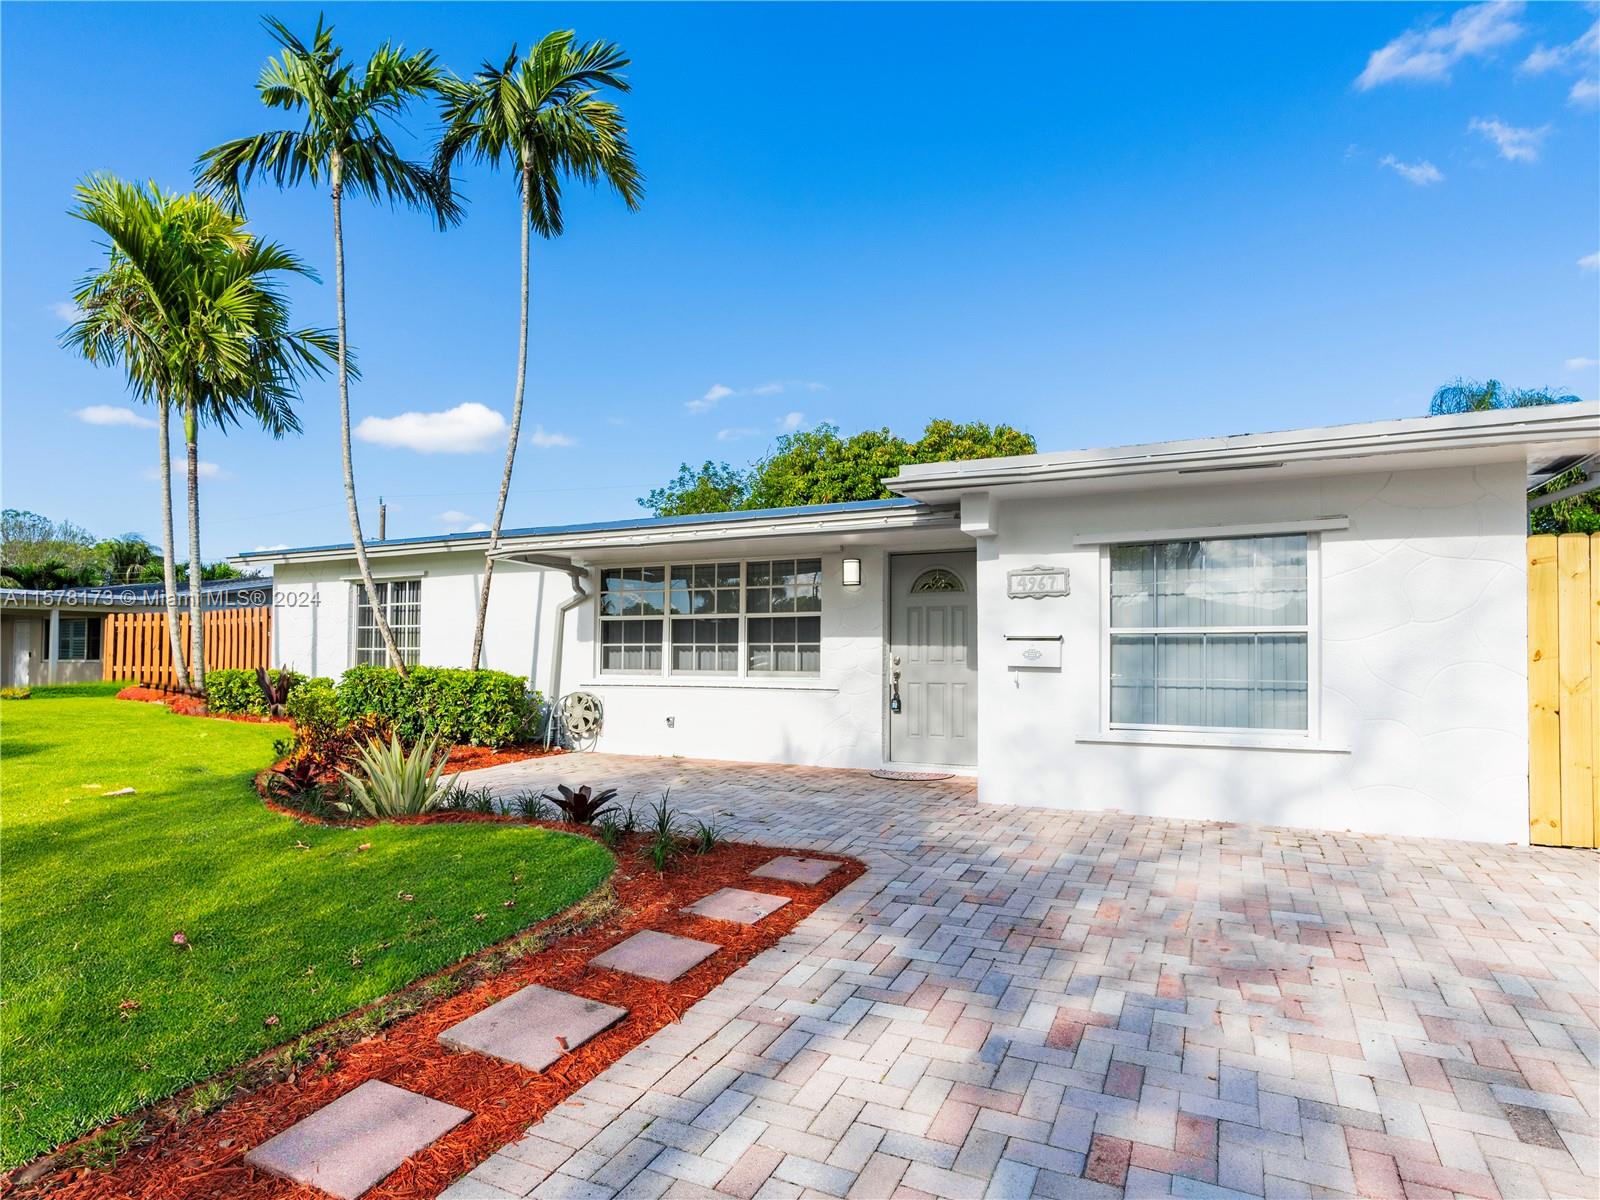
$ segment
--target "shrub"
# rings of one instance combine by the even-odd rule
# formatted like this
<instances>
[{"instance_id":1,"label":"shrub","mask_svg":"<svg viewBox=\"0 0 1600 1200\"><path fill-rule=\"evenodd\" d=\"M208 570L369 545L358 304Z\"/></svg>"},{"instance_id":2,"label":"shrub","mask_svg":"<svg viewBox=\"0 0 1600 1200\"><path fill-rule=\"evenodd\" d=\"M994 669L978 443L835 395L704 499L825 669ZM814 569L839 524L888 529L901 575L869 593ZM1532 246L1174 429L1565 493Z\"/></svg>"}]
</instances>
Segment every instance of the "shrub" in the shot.
<instances>
[{"instance_id":1,"label":"shrub","mask_svg":"<svg viewBox=\"0 0 1600 1200\"><path fill-rule=\"evenodd\" d=\"M334 682L327 677L312 677L301 682L290 691L285 707L287 716L295 723L297 730L304 729L332 731L344 723Z\"/></svg>"},{"instance_id":2,"label":"shrub","mask_svg":"<svg viewBox=\"0 0 1600 1200\"><path fill-rule=\"evenodd\" d=\"M499 747L530 736L540 722L544 699L520 677L497 671L469 671L464 669L415 667L404 677L389 667L363 666L346 671L337 689L340 711L347 719L370 713L386 718L394 732L408 743L432 734L446 744L468 744Z\"/></svg>"},{"instance_id":3,"label":"shrub","mask_svg":"<svg viewBox=\"0 0 1600 1200\"><path fill-rule=\"evenodd\" d=\"M271 709L262 693L256 670L220 669L206 672L205 684L207 708L214 713L268 716ZM288 670L275 670L267 672L274 687L278 687L287 674L291 696L301 685L301 677Z\"/></svg>"},{"instance_id":4,"label":"shrub","mask_svg":"<svg viewBox=\"0 0 1600 1200\"><path fill-rule=\"evenodd\" d=\"M359 749L357 759L358 773L340 771L347 784L351 800L340 804L341 811L354 812L358 808L373 818L421 815L433 811L450 793L451 785L443 775L449 753L439 753L437 739L431 737L417 743L408 753L397 736L391 736L387 745L375 738Z\"/></svg>"},{"instance_id":5,"label":"shrub","mask_svg":"<svg viewBox=\"0 0 1600 1200\"><path fill-rule=\"evenodd\" d=\"M31 690L28 686L13 687L9 686L0 688L0 699L19 700L25 700L31 698Z\"/></svg>"}]
</instances>

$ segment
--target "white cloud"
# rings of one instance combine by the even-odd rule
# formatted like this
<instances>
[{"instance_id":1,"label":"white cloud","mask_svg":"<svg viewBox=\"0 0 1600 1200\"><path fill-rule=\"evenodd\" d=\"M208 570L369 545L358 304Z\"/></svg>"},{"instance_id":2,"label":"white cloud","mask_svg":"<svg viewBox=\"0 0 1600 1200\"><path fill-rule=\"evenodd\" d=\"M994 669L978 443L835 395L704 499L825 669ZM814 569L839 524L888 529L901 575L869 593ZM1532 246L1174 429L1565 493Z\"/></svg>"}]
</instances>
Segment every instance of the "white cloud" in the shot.
<instances>
[{"instance_id":1,"label":"white cloud","mask_svg":"<svg viewBox=\"0 0 1600 1200\"><path fill-rule=\"evenodd\" d=\"M1474 118L1469 122L1468 129L1481 134L1495 145L1501 157L1509 161L1533 162L1538 160L1540 146L1551 130L1549 125L1536 128L1519 127L1507 124L1496 118Z\"/></svg>"},{"instance_id":2,"label":"white cloud","mask_svg":"<svg viewBox=\"0 0 1600 1200\"><path fill-rule=\"evenodd\" d=\"M714 385L701 397L687 402L686 406L690 412L699 413L710 411L723 399L735 394L733 389L719 383Z\"/></svg>"},{"instance_id":3,"label":"white cloud","mask_svg":"<svg viewBox=\"0 0 1600 1200\"><path fill-rule=\"evenodd\" d=\"M1516 19L1524 8L1521 2L1492 2L1470 5L1456 11L1448 22L1409 30L1372 53L1354 86L1363 91L1395 81L1449 82L1452 67L1465 58L1480 57L1521 36L1523 29Z\"/></svg>"},{"instance_id":4,"label":"white cloud","mask_svg":"<svg viewBox=\"0 0 1600 1200\"><path fill-rule=\"evenodd\" d=\"M268 545L258 545L253 548L253 552L271 552L285 550L289 548L288 544L283 543Z\"/></svg>"},{"instance_id":5,"label":"white cloud","mask_svg":"<svg viewBox=\"0 0 1600 1200\"><path fill-rule=\"evenodd\" d=\"M732 397L751 397L766 398L784 394L790 391L822 392L827 390L827 385L821 382L798 380L782 380L768 382L745 389L734 389L722 384L716 384L701 397L687 402L686 407L691 413L703 413L711 410L722 400Z\"/></svg>"},{"instance_id":6,"label":"white cloud","mask_svg":"<svg viewBox=\"0 0 1600 1200\"><path fill-rule=\"evenodd\" d=\"M805 424L805 414L798 411L791 411L779 420L779 428L784 432L792 432L797 430Z\"/></svg>"},{"instance_id":7,"label":"white cloud","mask_svg":"<svg viewBox=\"0 0 1600 1200\"><path fill-rule=\"evenodd\" d=\"M605 417L605 421L608 426L617 427L623 427L629 424L627 419L620 416L613 415Z\"/></svg>"},{"instance_id":8,"label":"white cloud","mask_svg":"<svg viewBox=\"0 0 1600 1200\"><path fill-rule=\"evenodd\" d=\"M1584 256L1578 260L1578 265L1581 270L1593 271L1600 270L1600 251Z\"/></svg>"},{"instance_id":9,"label":"white cloud","mask_svg":"<svg viewBox=\"0 0 1600 1200\"><path fill-rule=\"evenodd\" d=\"M52 314L62 321L73 322L79 320L82 315L82 311L74 302L68 301L54 302L50 307Z\"/></svg>"},{"instance_id":10,"label":"white cloud","mask_svg":"<svg viewBox=\"0 0 1600 1200\"><path fill-rule=\"evenodd\" d=\"M215 463L201 459L197 464L197 479L217 479L228 478L227 473ZM186 479L187 464L181 455L175 455L171 465L174 480L182 481ZM156 481L160 479L159 467L149 467L142 473L146 479Z\"/></svg>"},{"instance_id":11,"label":"white cloud","mask_svg":"<svg viewBox=\"0 0 1600 1200\"><path fill-rule=\"evenodd\" d=\"M487 523L467 513L457 510L448 510L437 515L436 519L450 532L486 532L490 527Z\"/></svg>"},{"instance_id":12,"label":"white cloud","mask_svg":"<svg viewBox=\"0 0 1600 1200\"><path fill-rule=\"evenodd\" d=\"M1596 20L1585 32L1572 42L1547 48L1543 43L1538 44L1520 65L1519 69L1524 72L1536 74L1565 70L1580 70L1586 67L1600 51L1600 20Z\"/></svg>"},{"instance_id":13,"label":"white cloud","mask_svg":"<svg viewBox=\"0 0 1600 1200\"><path fill-rule=\"evenodd\" d=\"M129 408L111 405L92 405L75 411L77 418L85 423L100 426L117 426L143 428L153 428L157 425L156 421Z\"/></svg>"},{"instance_id":14,"label":"white cloud","mask_svg":"<svg viewBox=\"0 0 1600 1200\"><path fill-rule=\"evenodd\" d=\"M1424 159L1414 163L1403 163L1391 154L1383 157L1380 161L1381 166L1389 167L1411 184L1421 187L1437 184L1444 181L1445 177L1433 163Z\"/></svg>"},{"instance_id":15,"label":"white cloud","mask_svg":"<svg viewBox=\"0 0 1600 1200\"><path fill-rule=\"evenodd\" d=\"M1568 99L1569 103L1575 106L1593 106L1600 103L1600 79L1580 79L1573 84L1569 92Z\"/></svg>"},{"instance_id":16,"label":"white cloud","mask_svg":"<svg viewBox=\"0 0 1600 1200\"><path fill-rule=\"evenodd\" d=\"M749 427L721 428L715 435L717 441L731 441L760 435L761 430Z\"/></svg>"},{"instance_id":17,"label":"white cloud","mask_svg":"<svg viewBox=\"0 0 1600 1200\"><path fill-rule=\"evenodd\" d=\"M364 441L379 445L409 449L421 453L471 453L489 450L505 439L508 424L501 414L479 403L467 402L447 410L429 413L411 412L392 417L365 417L356 425L355 436Z\"/></svg>"},{"instance_id":18,"label":"white cloud","mask_svg":"<svg viewBox=\"0 0 1600 1200\"><path fill-rule=\"evenodd\" d=\"M522 436L524 440L539 448L545 448L568 447L576 445L576 439L568 435L557 432L547 431L541 424L535 426L532 432Z\"/></svg>"},{"instance_id":19,"label":"white cloud","mask_svg":"<svg viewBox=\"0 0 1600 1200\"><path fill-rule=\"evenodd\" d=\"M1590 357L1580 356L1566 359L1564 363L1565 369L1570 372L1579 372L1600 365L1600 360Z\"/></svg>"}]
</instances>

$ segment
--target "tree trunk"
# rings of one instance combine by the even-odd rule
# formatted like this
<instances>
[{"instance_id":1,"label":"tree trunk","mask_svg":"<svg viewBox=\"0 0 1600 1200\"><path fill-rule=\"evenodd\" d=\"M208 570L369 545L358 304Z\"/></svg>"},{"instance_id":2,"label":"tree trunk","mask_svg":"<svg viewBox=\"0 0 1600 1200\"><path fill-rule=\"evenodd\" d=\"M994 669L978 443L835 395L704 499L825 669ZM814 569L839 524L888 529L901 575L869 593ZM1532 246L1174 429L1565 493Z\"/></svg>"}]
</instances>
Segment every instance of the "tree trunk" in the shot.
<instances>
[{"instance_id":1,"label":"tree trunk","mask_svg":"<svg viewBox=\"0 0 1600 1200\"><path fill-rule=\"evenodd\" d=\"M174 523L171 491L170 432L170 401L164 396L158 398L160 446L160 472L162 496L164 601L171 658L178 685L184 691L191 690L192 684L185 660L179 624L180 611L177 590Z\"/></svg>"},{"instance_id":2,"label":"tree trunk","mask_svg":"<svg viewBox=\"0 0 1600 1200\"><path fill-rule=\"evenodd\" d=\"M391 665L404 677L407 671L391 631L385 606L380 603L371 572L362 531L354 479L348 387L344 257L342 231L342 169L340 160L336 154L331 163L337 321L337 370L341 425L341 442L344 488L358 569L367 598Z\"/></svg>"},{"instance_id":3,"label":"tree trunk","mask_svg":"<svg viewBox=\"0 0 1600 1200\"><path fill-rule=\"evenodd\" d=\"M184 416L186 447L186 471L189 538L189 571L190 657L191 678L195 689L203 693L205 686L202 568L200 541L197 436L198 416L192 401L186 404Z\"/></svg>"},{"instance_id":4,"label":"tree trunk","mask_svg":"<svg viewBox=\"0 0 1600 1200\"><path fill-rule=\"evenodd\" d=\"M498 546L519 439L520 425L524 404L528 346L530 288L529 276L532 173L525 164L522 173L520 311L519 345L514 400L506 455L490 537L476 620L470 667L476 671L479 667L495 560L492 555ZM526 147L522 159L526 165Z\"/></svg>"}]
</instances>

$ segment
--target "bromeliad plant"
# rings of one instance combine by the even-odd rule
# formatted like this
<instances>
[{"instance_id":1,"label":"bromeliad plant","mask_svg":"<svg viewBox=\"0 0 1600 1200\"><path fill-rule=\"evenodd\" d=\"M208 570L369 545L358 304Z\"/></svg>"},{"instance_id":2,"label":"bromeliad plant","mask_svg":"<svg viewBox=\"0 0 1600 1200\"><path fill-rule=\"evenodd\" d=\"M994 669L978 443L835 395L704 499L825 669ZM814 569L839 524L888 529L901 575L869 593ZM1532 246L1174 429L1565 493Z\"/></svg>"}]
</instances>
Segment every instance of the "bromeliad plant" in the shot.
<instances>
[{"instance_id":1,"label":"bromeliad plant","mask_svg":"<svg viewBox=\"0 0 1600 1200\"><path fill-rule=\"evenodd\" d=\"M582 785L576 789L557 784L559 795L546 794L543 798L561 810L568 822L583 824L593 824L604 815L614 811L615 807L612 803L619 791L614 788L607 788L596 792L591 785Z\"/></svg>"},{"instance_id":2,"label":"bromeliad plant","mask_svg":"<svg viewBox=\"0 0 1600 1200\"><path fill-rule=\"evenodd\" d=\"M431 737L419 742L407 753L397 736L391 735L387 744L375 738L360 749L357 758L358 774L340 769L351 798L337 806L345 813L363 812L369 816L379 818L423 815L439 807L450 793L451 787L443 775L449 752L438 753L436 738Z\"/></svg>"}]
</instances>

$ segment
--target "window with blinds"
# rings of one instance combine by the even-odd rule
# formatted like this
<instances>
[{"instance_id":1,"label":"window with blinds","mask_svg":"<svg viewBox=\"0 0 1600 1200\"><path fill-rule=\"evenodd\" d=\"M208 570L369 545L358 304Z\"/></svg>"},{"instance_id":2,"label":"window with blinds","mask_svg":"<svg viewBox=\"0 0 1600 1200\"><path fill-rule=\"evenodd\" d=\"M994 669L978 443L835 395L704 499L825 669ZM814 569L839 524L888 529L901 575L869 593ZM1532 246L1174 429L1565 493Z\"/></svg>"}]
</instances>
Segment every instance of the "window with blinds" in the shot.
<instances>
[{"instance_id":1,"label":"window with blinds","mask_svg":"<svg viewBox=\"0 0 1600 1200\"><path fill-rule=\"evenodd\" d=\"M1307 731L1309 719L1309 626L1308 538L1304 535L1157 542L1115 546L1110 549L1109 705L1111 726L1138 729Z\"/></svg>"},{"instance_id":2,"label":"window with blinds","mask_svg":"<svg viewBox=\"0 0 1600 1200\"><path fill-rule=\"evenodd\" d=\"M420 580L394 580L375 583L377 600L388 621L402 659L407 666L418 666L420 650ZM356 589L357 595L355 665L388 665L388 655L364 586L358 585Z\"/></svg>"}]
</instances>

